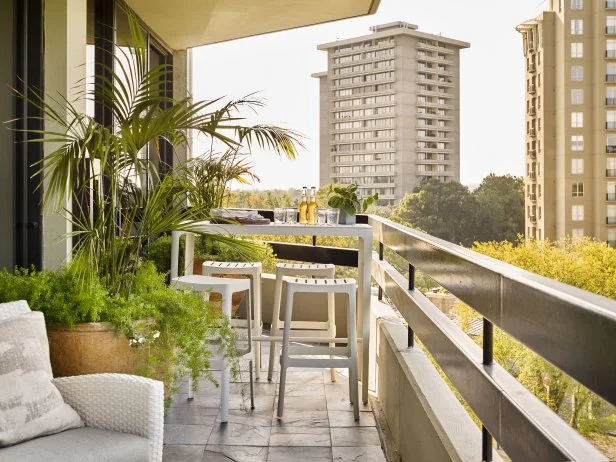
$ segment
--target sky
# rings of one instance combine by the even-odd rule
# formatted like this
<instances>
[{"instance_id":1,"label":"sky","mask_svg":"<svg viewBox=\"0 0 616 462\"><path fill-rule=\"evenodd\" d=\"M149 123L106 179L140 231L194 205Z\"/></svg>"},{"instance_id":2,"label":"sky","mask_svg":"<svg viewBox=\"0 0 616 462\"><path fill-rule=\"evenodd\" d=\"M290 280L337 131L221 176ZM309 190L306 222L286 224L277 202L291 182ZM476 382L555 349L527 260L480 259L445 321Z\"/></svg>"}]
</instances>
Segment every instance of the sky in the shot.
<instances>
[{"instance_id":1,"label":"sky","mask_svg":"<svg viewBox=\"0 0 616 462\"><path fill-rule=\"evenodd\" d=\"M472 47L461 51L461 183L476 186L488 173L523 175L524 163L524 62L521 36L515 30L515 26L548 8L548 2L539 0L382 0L378 11L373 15L210 45L193 49L193 97L198 100L220 97L239 98L256 91L266 104L257 114L246 113L246 123L268 123L294 129L304 136L305 149L300 149L298 160L282 159L272 152L253 151L254 172L261 178L258 189L286 188L318 185L319 133L319 83L310 74L327 70L327 53L316 49L318 44L369 34L369 26L396 21L403 21L418 25L421 31L469 42ZM194 156L209 149L209 145L197 142L194 147Z\"/></svg>"}]
</instances>

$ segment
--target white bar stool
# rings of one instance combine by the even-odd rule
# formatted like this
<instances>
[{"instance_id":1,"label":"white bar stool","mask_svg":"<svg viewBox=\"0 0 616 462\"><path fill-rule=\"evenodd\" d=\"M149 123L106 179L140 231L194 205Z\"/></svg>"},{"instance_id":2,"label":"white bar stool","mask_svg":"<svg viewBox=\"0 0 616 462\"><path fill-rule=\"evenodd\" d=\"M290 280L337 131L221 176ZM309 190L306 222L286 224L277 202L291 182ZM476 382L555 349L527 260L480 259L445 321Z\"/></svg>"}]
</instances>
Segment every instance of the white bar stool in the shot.
<instances>
[{"instance_id":1,"label":"white bar stool","mask_svg":"<svg viewBox=\"0 0 616 462\"><path fill-rule=\"evenodd\" d=\"M222 274L233 274L249 276L251 281L252 306L254 311L252 330L252 337L258 337L262 335L261 300L261 286L262 264L259 262L229 262L207 261L202 264L202 275L207 276ZM260 379L261 359L261 343L257 341L254 342L255 356L255 375L256 379Z\"/></svg>"},{"instance_id":2,"label":"white bar stool","mask_svg":"<svg viewBox=\"0 0 616 462\"><path fill-rule=\"evenodd\" d=\"M290 277L283 277L283 284L286 289L286 297L284 307L285 319L282 346L282 352L280 358L280 383L277 415L280 419L283 414L287 368L292 367L312 367L349 368L349 390L350 400L353 405L354 419L359 421L358 388L357 337L356 328L356 281L350 278L340 279L310 279ZM327 347L291 346L291 334L293 302L293 298L296 293L345 293L348 297L347 323L348 339L328 339L331 341L340 343L344 341L348 344L344 347ZM330 355L330 358L310 358L314 355ZM344 356L335 358L332 356Z\"/></svg>"},{"instance_id":3,"label":"white bar stool","mask_svg":"<svg viewBox=\"0 0 616 462\"><path fill-rule=\"evenodd\" d=\"M283 278L287 276L320 277L333 279L335 275L335 266L331 264L301 264L280 263L276 264L276 275L274 291L274 299L272 320L270 336L271 336L268 375L268 380L271 381L273 372L275 358L278 358L278 345L275 339L279 341L285 324L280 319ZM326 322L304 321L293 321L291 325L291 336L315 337L317 342L322 337L334 338L336 335L334 294L330 293L328 297L328 318ZM335 368L331 368L331 380L335 383L336 375ZM335 346L335 343L330 343L330 346Z\"/></svg>"}]
</instances>

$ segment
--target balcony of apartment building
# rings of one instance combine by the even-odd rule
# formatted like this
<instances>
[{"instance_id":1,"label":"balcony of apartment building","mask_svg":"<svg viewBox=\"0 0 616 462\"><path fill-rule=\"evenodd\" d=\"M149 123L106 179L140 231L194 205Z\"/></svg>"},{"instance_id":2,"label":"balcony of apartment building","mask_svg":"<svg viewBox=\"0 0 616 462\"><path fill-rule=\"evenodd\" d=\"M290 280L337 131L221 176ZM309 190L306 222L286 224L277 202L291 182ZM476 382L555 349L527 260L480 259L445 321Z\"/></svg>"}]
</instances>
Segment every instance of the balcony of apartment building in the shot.
<instances>
[{"instance_id":1,"label":"balcony of apartment building","mask_svg":"<svg viewBox=\"0 0 616 462\"><path fill-rule=\"evenodd\" d=\"M605 29L605 34L608 35L616 35L616 26L606 26Z\"/></svg>"},{"instance_id":2,"label":"balcony of apartment building","mask_svg":"<svg viewBox=\"0 0 616 462\"><path fill-rule=\"evenodd\" d=\"M616 121L607 121L605 125L605 128L611 130L616 129Z\"/></svg>"},{"instance_id":3,"label":"balcony of apartment building","mask_svg":"<svg viewBox=\"0 0 616 462\"><path fill-rule=\"evenodd\" d=\"M607 83L608 82L616 82L616 74L611 73L607 73L605 77Z\"/></svg>"},{"instance_id":4,"label":"balcony of apartment building","mask_svg":"<svg viewBox=\"0 0 616 462\"><path fill-rule=\"evenodd\" d=\"M616 225L616 216L607 216L606 219L606 224L609 225Z\"/></svg>"},{"instance_id":5,"label":"balcony of apartment building","mask_svg":"<svg viewBox=\"0 0 616 462\"><path fill-rule=\"evenodd\" d=\"M609 97L605 99L605 102L606 106L615 106L616 104L616 98L610 97Z\"/></svg>"},{"instance_id":6,"label":"balcony of apartment building","mask_svg":"<svg viewBox=\"0 0 616 462\"><path fill-rule=\"evenodd\" d=\"M529 84L528 87L528 93L532 94L536 94L536 85L534 84Z\"/></svg>"},{"instance_id":7,"label":"balcony of apartment building","mask_svg":"<svg viewBox=\"0 0 616 462\"><path fill-rule=\"evenodd\" d=\"M536 223L537 221L537 217L536 213L532 213L532 212L528 214L528 218L531 223Z\"/></svg>"},{"instance_id":8,"label":"balcony of apartment building","mask_svg":"<svg viewBox=\"0 0 616 462\"><path fill-rule=\"evenodd\" d=\"M535 116L537 113L537 107L533 105L534 106L530 106L528 110L528 114L531 116Z\"/></svg>"},{"instance_id":9,"label":"balcony of apartment building","mask_svg":"<svg viewBox=\"0 0 616 462\"><path fill-rule=\"evenodd\" d=\"M606 49L605 56L607 58L616 58L616 50L612 49L608 49L607 51Z\"/></svg>"},{"instance_id":10,"label":"balcony of apartment building","mask_svg":"<svg viewBox=\"0 0 616 462\"><path fill-rule=\"evenodd\" d=\"M530 149L527 151L529 158L534 159L536 159L537 155L537 150L533 148L534 149Z\"/></svg>"},{"instance_id":11,"label":"balcony of apartment building","mask_svg":"<svg viewBox=\"0 0 616 462\"><path fill-rule=\"evenodd\" d=\"M616 169L613 169L609 168L607 169L606 170L606 177L611 178L616 178Z\"/></svg>"},{"instance_id":12,"label":"balcony of apartment building","mask_svg":"<svg viewBox=\"0 0 616 462\"><path fill-rule=\"evenodd\" d=\"M606 194L606 201L616 201L616 192L609 192L607 193Z\"/></svg>"},{"instance_id":13,"label":"balcony of apartment building","mask_svg":"<svg viewBox=\"0 0 616 462\"><path fill-rule=\"evenodd\" d=\"M536 64L532 62L529 62L527 66L527 71L531 73L537 72L536 71Z\"/></svg>"},{"instance_id":14,"label":"balcony of apartment building","mask_svg":"<svg viewBox=\"0 0 616 462\"><path fill-rule=\"evenodd\" d=\"M537 177L536 171L531 171L529 172L528 173L528 178L532 181L536 181Z\"/></svg>"},{"instance_id":15,"label":"balcony of apartment building","mask_svg":"<svg viewBox=\"0 0 616 462\"><path fill-rule=\"evenodd\" d=\"M606 0L605 5L606 8L609 9L616 9L616 0Z\"/></svg>"},{"instance_id":16,"label":"balcony of apartment building","mask_svg":"<svg viewBox=\"0 0 616 462\"><path fill-rule=\"evenodd\" d=\"M616 153L616 145L606 145L606 153Z\"/></svg>"},{"instance_id":17,"label":"balcony of apartment building","mask_svg":"<svg viewBox=\"0 0 616 462\"><path fill-rule=\"evenodd\" d=\"M613 248L616 248L616 240L610 240L606 241L609 246ZM615 7L616 9L616 6Z\"/></svg>"},{"instance_id":18,"label":"balcony of apartment building","mask_svg":"<svg viewBox=\"0 0 616 462\"><path fill-rule=\"evenodd\" d=\"M529 136L535 138L537 136L537 132L535 128L529 128L528 132Z\"/></svg>"},{"instance_id":19,"label":"balcony of apartment building","mask_svg":"<svg viewBox=\"0 0 616 462\"><path fill-rule=\"evenodd\" d=\"M532 192L528 194L528 197L530 201L535 202L537 201L537 197L536 193Z\"/></svg>"}]
</instances>

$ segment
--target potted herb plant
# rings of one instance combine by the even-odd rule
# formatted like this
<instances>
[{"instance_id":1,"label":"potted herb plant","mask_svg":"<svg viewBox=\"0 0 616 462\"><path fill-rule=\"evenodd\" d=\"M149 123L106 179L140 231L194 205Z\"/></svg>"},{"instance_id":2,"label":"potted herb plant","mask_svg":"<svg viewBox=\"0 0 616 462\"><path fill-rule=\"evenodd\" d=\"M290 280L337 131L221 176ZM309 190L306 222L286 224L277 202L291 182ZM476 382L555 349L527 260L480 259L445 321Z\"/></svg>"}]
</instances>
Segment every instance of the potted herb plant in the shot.
<instances>
[{"instance_id":1,"label":"potted herb plant","mask_svg":"<svg viewBox=\"0 0 616 462\"><path fill-rule=\"evenodd\" d=\"M378 200L378 193L371 195L364 195L358 194L358 186L355 184L351 184L345 187L330 185L327 203L329 207L340 209L339 223L344 224L356 224L356 214L361 213L365 213L369 206Z\"/></svg>"},{"instance_id":2,"label":"potted herb plant","mask_svg":"<svg viewBox=\"0 0 616 462\"><path fill-rule=\"evenodd\" d=\"M270 125L242 126L239 112L244 108L256 109L263 104L254 98L231 101L218 108L219 100L193 102L190 98L175 100L160 90L170 86L171 64L150 67L147 58L148 45L145 36L133 14L129 10L131 48L118 46L109 53L113 66L104 66L106 77L96 78L93 90L84 93L81 98L96 101L113 113L113 126L104 125L94 118L77 110L71 101L37 95L28 100L44 113L45 130L34 132L35 142L46 142L53 148L38 166L43 192L43 206L50 212L61 214L71 223L72 231L65 238L73 238L73 250L65 268L55 271L5 273L0 301L27 299L34 309L44 312L52 335L55 329L61 332L52 343L52 367L83 368L81 373L110 372L130 372L159 377L161 373L191 371L196 387L200 376L208 373L209 351L203 347L204 336L219 336L224 346L232 345L230 332L220 318L212 314L199 295L174 290L164 284L165 275L157 272L154 264L146 262L146 244L175 230L192 231L195 223L203 218L203 206L186 207L187 193L175 180L174 166L166 166L169 173L159 173L160 147L183 148L188 142L187 133L194 131L226 144L231 149L250 148L253 143L290 158L296 157L297 136L294 132ZM94 335L90 341L97 355L69 356L71 350L86 351L68 337L82 327L85 336ZM119 370L117 365L104 363L129 354L130 346L140 349L145 361L128 361L130 370ZM226 243L238 252L253 246L228 236L212 235L210 239ZM121 345L101 341L98 330L84 324L107 322L104 327ZM78 205L71 210L64 208L68 198ZM234 355L230 346L226 353Z\"/></svg>"}]
</instances>

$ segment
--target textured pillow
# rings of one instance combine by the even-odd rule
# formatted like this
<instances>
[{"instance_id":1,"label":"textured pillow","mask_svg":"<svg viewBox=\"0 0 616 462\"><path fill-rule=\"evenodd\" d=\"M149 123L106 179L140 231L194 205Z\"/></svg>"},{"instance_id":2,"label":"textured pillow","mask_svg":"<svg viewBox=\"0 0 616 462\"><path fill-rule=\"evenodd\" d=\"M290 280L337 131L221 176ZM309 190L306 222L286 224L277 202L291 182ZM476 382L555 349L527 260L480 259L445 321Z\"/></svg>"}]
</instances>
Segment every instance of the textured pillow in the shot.
<instances>
[{"instance_id":1,"label":"textured pillow","mask_svg":"<svg viewBox=\"0 0 616 462\"><path fill-rule=\"evenodd\" d=\"M20 316L31 311L26 300L20 300L19 301L9 302L0 304L0 322L12 317Z\"/></svg>"},{"instance_id":2,"label":"textured pillow","mask_svg":"<svg viewBox=\"0 0 616 462\"><path fill-rule=\"evenodd\" d=\"M37 437L53 434L72 428L83 426L81 418L62 398L57 388L51 383L52 373L49 356L49 349L43 313L37 312L30 312L25 314L0 321L0 447L11 445Z\"/></svg>"}]
</instances>

